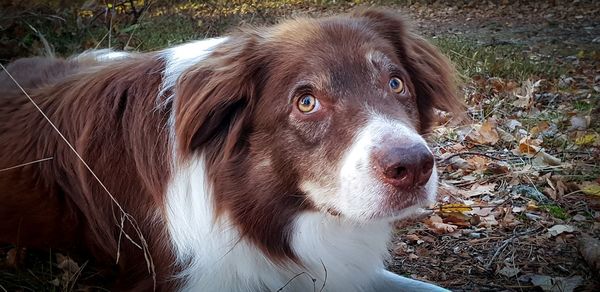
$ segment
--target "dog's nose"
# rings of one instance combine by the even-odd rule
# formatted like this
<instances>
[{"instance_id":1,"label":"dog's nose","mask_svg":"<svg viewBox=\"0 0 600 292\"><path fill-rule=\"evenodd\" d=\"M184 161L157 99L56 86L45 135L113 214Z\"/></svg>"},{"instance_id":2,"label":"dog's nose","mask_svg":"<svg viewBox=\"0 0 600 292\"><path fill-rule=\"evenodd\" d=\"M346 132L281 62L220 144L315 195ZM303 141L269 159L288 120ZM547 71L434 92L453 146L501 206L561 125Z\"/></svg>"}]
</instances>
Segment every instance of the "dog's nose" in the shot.
<instances>
[{"instance_id":1,"label":"dog's nose","mask_svg":"<svg viewBox=\"0 0 600 292\"><path fill-rule=\"evenodd\" d=\"M434 158L427 146L421 143L417 143L412 145L400 147L388 146L384 146L374 152L374 158L376 165L376 169L379 173L383 181L396 187L402 189L411 189L425 185L431 176L434 165Z\"/></svg>"}]
</instances>

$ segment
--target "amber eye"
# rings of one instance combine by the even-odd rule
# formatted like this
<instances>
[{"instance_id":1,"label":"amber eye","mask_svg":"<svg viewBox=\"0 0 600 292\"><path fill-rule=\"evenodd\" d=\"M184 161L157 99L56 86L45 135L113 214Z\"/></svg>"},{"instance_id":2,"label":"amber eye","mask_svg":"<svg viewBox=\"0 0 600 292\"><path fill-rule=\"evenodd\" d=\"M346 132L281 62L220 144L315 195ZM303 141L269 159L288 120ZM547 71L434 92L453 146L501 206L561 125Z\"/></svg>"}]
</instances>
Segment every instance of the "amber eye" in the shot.
<instances>
[{"instance_id":1,"label":"amber eye","mask_svg":"<svg viewBox=\"0 0 600 292\"><path fill-rule=\"evenodd\" d=\"M389 84L390 88L396 93L402 93L404 90L404 84L400 78L394 77L390 79Z\"/></svg>"},{"instance_id":2,"label":"amber eye","mask_svg":"<svg viewBox=\"0 0 600 292\"><path fill-rule=\"evenodd\" d=\"M317 99L314 96L310 95L304 95L298 100L297 105L299 111L306 114L314 112L318 110L319 108L319 103Z\"/></svg>"}]
</instances>

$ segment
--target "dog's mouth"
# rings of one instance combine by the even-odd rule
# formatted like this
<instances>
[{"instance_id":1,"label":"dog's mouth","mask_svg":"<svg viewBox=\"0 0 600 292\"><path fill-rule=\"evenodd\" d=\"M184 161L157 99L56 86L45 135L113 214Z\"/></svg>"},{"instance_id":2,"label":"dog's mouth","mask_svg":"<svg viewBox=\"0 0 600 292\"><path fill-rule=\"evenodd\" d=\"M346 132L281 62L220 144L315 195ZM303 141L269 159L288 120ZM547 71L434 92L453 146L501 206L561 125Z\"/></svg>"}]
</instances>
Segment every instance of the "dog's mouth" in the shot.
<instances>
[{"instance_id":1,"label":"dog's mouth","mask_svg":"<svg viewBox=\"0 0 600 292\"><path fill-rule=\"evenodd\" d=\"M423 190L418 192L418 194L411 194L410 199L402 200L400 196L395 194L394 198L383 199L381 205L371 210L366 209L361 216L353 216L344 212L344 210L330 206L323 208L322 210L331 216L341 218L346 218L351 220L363 222L374 221L394 221L406 219L413 219L418 218L430 212L428 208L432 202L429 199L426 192ZM384 194L379 195L386 196Z\"/></svg>"}]
</instances>

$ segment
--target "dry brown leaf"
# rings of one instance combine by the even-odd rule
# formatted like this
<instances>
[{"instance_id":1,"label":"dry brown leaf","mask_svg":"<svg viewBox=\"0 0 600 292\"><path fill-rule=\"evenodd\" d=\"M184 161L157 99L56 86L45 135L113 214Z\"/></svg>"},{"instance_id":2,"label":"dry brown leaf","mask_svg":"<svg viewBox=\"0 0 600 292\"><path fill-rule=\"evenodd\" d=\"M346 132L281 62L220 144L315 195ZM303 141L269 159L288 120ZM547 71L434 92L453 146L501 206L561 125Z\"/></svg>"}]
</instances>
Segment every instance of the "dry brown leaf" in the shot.
<instances>
[{"instance_id":1,"label":"dry brown leaf","mask_svg":"<svg viewBox=\"0 0 600 292\"><path fill-rule=\"evenodd\" d=\"M416 242L420 240L421 240L419 236L415 234L409 234L405 236L405 239L412 242Z\"/></svg>"},{"instance_id":2,"label":"dry brown leaf","mask_svg":"<svg viewBox=\"0 0 600 292\"><path fill-rule=\"evenodd\" d=\"M480 144L486 144L493 145L498 142L500 138L498 133L496 129L497 125L495 119L488 119L477 129L471 133L468 137L473 141Z\"/></svg>"},{"instance_id":3,"label":"dry brown leaf","mask_svg":"<svg viewBox=\"0 0 600 292\"><path fill-rule=\"evenodd\" d=\"M515 95L517 98L517 100L513 102L513 106L521 108L530 108L532 104L533 95L537 89L541 84L542 79L535 82L530 81L532 80L526 80L521 87L516 90Z\"/></svg>"},{"instance_id":4,"label":"dry brown leaf","mask_svg":"<svg viewBox=\"0 0 600 292\"><path fill-rule=\"evenodd\" d=\"M495 219L495 215L494 214L490 214L490 215L484 217L480 217L480 223L477 225L482 227L491 228L492 226L496 226L498 225L498 221Z\"/></svg>"},{"instance_id":5,"label":"dry brown leaf","mask_svg":"<svg viewBox=\"0 0 600 292\"><path fill-rule=\"evenodd\" d=\"M493 208L483 208L475 207L471 213L470 211L470 214L475 215L477 215L481 217L485 217L491 214Z\"/></svg>"},{"instance_id":6,"label":"dry brown leaf","mask_svg":"<svg viewBox=\"0 0 600 292\"><path fill-rule=\"evenodd\" d=\"M78 264L68 256L65 256L59 253L56 253L56 259L58 268L64 271L64 272L73 274L77 272L80 268Z\"/></svg>"},{"instance_id":7,"label":"dry brown leaf","mask_svg":"<svg viewBox=\"0 0 600 292\"><path fill-rule=\"evenodd\" d=\"M497 162L492 162L488 164L487 163L487 168L485 171L486 173L495 174L502 174L507 173L509 172L509 168L508 165L504 164L496 163Z\"/></svg>"},{"instance_id":8,"label":"dry brown leaf","mask_svg":"<svg viewBox=\"0 0 600 292\"><path fill-rule=\"evenodd\" d=\"M16 268L24 264L26 252L26 248L18 248L14 247L16 248L12 248L7 252L6 257L6 263L9 267Z\"/></svg>"},{"instance_id":9,"label":"dry brown leaf","mask_svg":"<svg viewBox=\"0 0 600 292\"><path fill-rule=\"evenodd\" d=\"M456 231L458 228L458 226L444 223L442 218L437 215L432 215L427 219L425 220L425 224L432 229L435 233L440 234L450 233Z\"/></svg>"},{"instance_id":10,"label":"dry brown leaf","mask_svg":"<svg viewBox=\"0 0 600 292\"><path fill-rule=\"evenodd\" d=\"M541 121L529 131L532 136L535 137L539 134L549 129L550 127L550 123L547 121Z\"/></svg>"},{"instance_id":11,"label":"dry brown leaf","mask_svg":"<svg viewBox=\"0 0 600 292\"><path fill-rule=\"evenodd\" d=\"M482 185L476 183L472 185L470 190L459 190L459 193L465 198L469 198L489 193L493 193L494 190L497 184L493 183Z\"/></svg>"}]
</instances>

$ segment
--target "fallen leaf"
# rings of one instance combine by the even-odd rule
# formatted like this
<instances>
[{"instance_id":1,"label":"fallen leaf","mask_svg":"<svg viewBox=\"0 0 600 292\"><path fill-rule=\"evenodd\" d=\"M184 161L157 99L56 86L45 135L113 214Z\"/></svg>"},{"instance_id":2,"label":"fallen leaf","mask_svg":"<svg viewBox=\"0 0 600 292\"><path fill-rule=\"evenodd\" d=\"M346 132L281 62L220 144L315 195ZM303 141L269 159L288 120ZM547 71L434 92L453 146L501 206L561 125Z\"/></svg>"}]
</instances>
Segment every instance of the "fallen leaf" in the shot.
<instances>
[{"instance_id":1,"label":"fallen leaf","mask_svg":"<svg viewBox=\"0 0 600 292\"><path fill-rule=\"evenodd\" d=\"M530 80L526 80L523 84L521 88L519 88L515 94L517 100L513 102L513 106L521 108L528 108L532 105L533 95L537 89L541 84L542 80L540 80L533 82Z\"/></svg>"},{"instance_id":2,"label":"fallen leaf","mask_svg":"<svg viewBox=\"0 0 600 292\"><path fill-rule=\"evenodd\" d=\"M470 211L470 214L477 215L481 217L484 217L489 215L493 209L494 208L483 208L475 207L471 213Z\"/></svg>"},{"instance_id":3,"label":"fallen leaf","mask_svg":"<svg viewBox=\"0 0 600 292\"><path fill-rule=\"evenodd\" d=\"M590 133L592 134L586 134L580 137L575 140L575 144L580 145L578 146L592 145L596 144L596 142L600 140L600 139L599 135L595 133Z\"/></svg>"},{"instance_id":4,"label":"fallen leaf","mask_svg":"<svg viewBox=\"0 0 600 292\"><path fill-rule=\"evenodd\" d=\"M575 229L573 226L567 225L562 225L558 224L560 225L555 225L552 227L548 229L547 237L554 237L563 233L571 233L575 231Z\"/></svg>"},{"instance_id":5,"label":"fallen leaf","mask_svg":"<svg viewBox=\"0 0 600 292\"><path fill-rule=\"evenodd\" d=\"M512 207L512 212L515 213L519 213L524 212L527 208L520 206L516 206Z\"/></svg>"},{"instance_id":6,"label":"fallen leaf","mask_svg":"<svg viewBox=\"0 0 600 292\"><path fill-rule=\"evenodd\" d=\"M528 185L517 185L512 188L512 193L514 193L526 196L528 198L534 199L536 202L544 204L552 202L544 195L544 194L538 191L535 187ZM530 209L528 203L528 209L532 210Z\"/></svg>"},{"instance_id":7,"label":"fallen leaf","mask_svg":"<svg viewBox=\"0 0 600 292\"><path fill-rule=\"evenodd\" d=\"M56 254L57 267L65 272L73 274L77 272L80 268L78 264L68 256L65 256L59 253Z\"/></svg>"},{"instance_id":8,"label":"fallen leaf","mask_svg":"<svg viewBox=\"0 0 600 292\"><path fill-rule=\"evenodd\" d=\"M579 240L578 248L582 256L591 268L596 271L598 277L600 277L600 240L592 237L586 234L582 234Z\"/></svg>"},{"instance_id":9,"label":"fallen leaf","mask_svg":"<svg viewBox=\"0 0 600 292\"><path fill-rule=\"evenodd\" d=\"M590 121L585 117L577 116L573 116L570 120L570 127L566 130L568 131L581 130L586 130L589 125Z\"/></svg>"},{"instance_id":10,"label":"fallen leaf","mask_svg":"<svg viewBox=\"0 0 600 292\"><path fill-rule=\"evenodd\" d=\"M498 142L500 138L498 133L496 129L497 125L496 121L493 119L488 119L475 131L471 132L471 133L468 137L473 141L480 144L486 144L493 145Z\"/></svg>"},{"instance_id":11,"label":"fallen leaf","mask_svg":"<svg viewBox=\"0 0 600 292\"><path fill-rule=\"evenodd\" d=\"M532 161L532 165L539 167L553 166L557 166L561 165L561 160L547 153L543 150L540 150L539 152L534 155L534 159Z\"/></svg>"},{"instance_id":12,"label":"fallen leaf","mask_svg":"<svg viewBox=\"0 0 600 292\"><path fill-rule=\"evenodd\" d=\"M508 267L503 267L502 269L498 271L498 273L506 277L510 278L514 277L520 273L520 269L516 268Z\"/></svg>"},{"instance_id":13,"label":"fallen leaf","mask_svg":"<svg viewBox=\"0 0 600 292\"><path fill-rule=\"evenodd\" d=\"M511 131L514 131L516 128L521 127L522 127L522 125L518 120L510 119L511 120L507 120L504 125Z\"/></svg>"},{"instance_id":14,"label":"fallen leaf","mask_svg":"<svg viewBox=\"0 0 600 292\"><path fill-rule=\"evenodd\" d=\"M497 184L495 183L492 183L483 185L477 184L473 184L470 189L471 190L459 190L459 193L465 198L469 198L485 194L491 194L492 192L495 188Z\"/></svg>"},{"instance_id":15,"label":"fallen leaf","mask_svg":"<svg viewBox=\"0 0 600 292\"><path fill-rule=\"evenodd\" d=\"M499 224L495 218L494 214L490 214L489 216L483 217L480 218L481 222L477 225L480 226L482 226L488 228L492 228L490 227L495 226Z\"/></svg>"},{"instance_id":16,"label":"fallen leaf","mask_svg":"<svg viewBox=\"0 0 600 292\"><path fill-rule=\"evenodd\" d=\"M420 240L420 237L418 235L414 234L409 234L405 236L405 239L412 242L416 242Z\"/></svg>"},{"instance_id":17,"label":"fallen leaf","mask_svg":"<svg viewBox=\"0 0 600 292\"><path fill-rule=\"evenodd\" d=\"M487 164L487 167L485 171L486 174L490 174L495 175L508 173L509 171L509 167L507 166L509 165L492 162L492 163Z\"/></svg>"},{"instance_id":18,"label":"fallen leaf","mask_svg":"<svg viewBox=\"0 0 600 292\"><path fill-rule=\"evenodd\" d=\"M586 194L586 195L595 196L600 196L600 185L592 184L591 184L582 188L582 192Z\"/></svg>"},{"instance_id":19,"label":"fallen leaf","mask_svg":"<svg viewBox=\"0 0 600 292\"><path fill-rule=\"evenodd\" d=\"M23 265L25 261L26 249L24 248L18 248L14 247L9 250L8 251L6 255L6 263L8 266L13 268L17 268Z\"/></svg>"},{"instance_id":20,"label":"fallen leaf","mask_svg":"<svg viewBox=\"0 0 600 292\"><path fill-rule=\"evenodd\" d=\"M534 137L538 136L541 132L542 133L550 128L550 123L547 121L540 121L537 125L530 129L530 134Z\"/></svg>"},{"instance_id":21,"label":"fallen leaf","mask_svg":"<svg viewBox=\"0 0 600 292\"><path fill-rule=\"evenodd\" d=\"M583 284L583 279L581 276L565 277L553 277L545 275L525 275L520 277L519 276L519 280L525 282L530 282L534 285L541 288L543 291L552 292L572 292L576 288Z\"/></svg>"},{"instance_id":22,"label":"fallen leaf","mask_svg":"<svg viewBox=\"0 0 600 292\"><path fill-rule=\"evenodd\" d=\"M457 203L453 203L455 204L445 204L441 206L440 207L440 212L445 213L452 213L457 212L462 213L470 211L472 211L472 208L463 204Z\"/></svg>"},{"instance_id":23,"label":"fallen leaf","mask_svg":"<svg viewBox=\"0 0 600 292\"><path fill-rule=\"evenodd\" d=\"M432 215L427 219L425 220L425 224L429 226L435 233L440 234L450 233L456 231L458 228L458 226L444 223L442 218L437 215Z\"/></svg>"}]
</instances>

